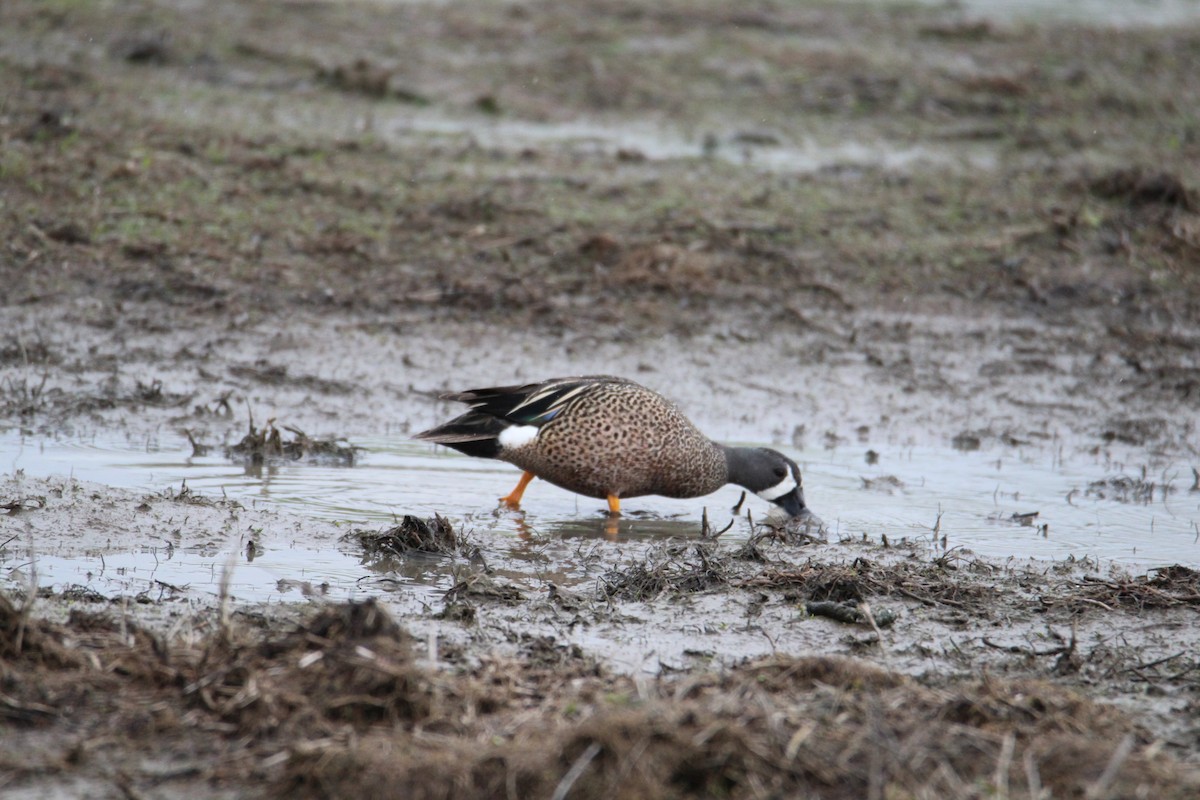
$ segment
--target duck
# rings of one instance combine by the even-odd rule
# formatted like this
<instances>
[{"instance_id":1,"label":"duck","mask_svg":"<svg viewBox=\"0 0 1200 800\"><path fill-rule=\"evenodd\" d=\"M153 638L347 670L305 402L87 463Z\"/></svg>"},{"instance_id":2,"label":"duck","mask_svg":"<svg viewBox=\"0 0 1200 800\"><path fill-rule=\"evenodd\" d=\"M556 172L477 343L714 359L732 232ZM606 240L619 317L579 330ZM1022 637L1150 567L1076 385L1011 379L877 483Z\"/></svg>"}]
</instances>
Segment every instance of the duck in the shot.
<instances>
[{"instance_id":1,"label":"duck","mask_svg":"<svg viewBox=\"0 0 1200 800\"><path fill-rule=\"evenodd\" d=\"M739 485L794 517L807 516L801 472L794 460L771 448L726 446L707 437L673 403L659 393L631 380L606 374L558 378L519 385L475 389L441 394L440 399L467 404L469 410L445 423L414 435L415 439L443 445L470 456L500 460L515 465L523 471L515 488L498 502L516 510L534 477L581 495L607 501L610 515L620 516L622 499L651 495L679 498L693 498L707 495L730 483Z\"/></svg>"}]
</instances>

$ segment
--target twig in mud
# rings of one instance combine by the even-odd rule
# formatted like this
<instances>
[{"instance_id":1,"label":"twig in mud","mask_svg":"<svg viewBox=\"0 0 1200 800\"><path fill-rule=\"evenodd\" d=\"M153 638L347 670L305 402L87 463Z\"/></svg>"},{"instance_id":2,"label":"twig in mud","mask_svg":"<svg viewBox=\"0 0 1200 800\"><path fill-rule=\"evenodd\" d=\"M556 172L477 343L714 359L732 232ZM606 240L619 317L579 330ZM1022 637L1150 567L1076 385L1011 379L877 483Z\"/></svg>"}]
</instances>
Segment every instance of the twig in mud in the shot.
<instances>
[{"instance_id":1,"label":"twig in mud","mask_svg":"<svg viewBox=\"0 0 1200 800\"><path fill-rule=\"evenodd\" d=\"M51 719L59 715L59 711L53 707L37 703L23 702L0 692L0 718L8 720L18 720L24 722L31 722L37 719Z\"/></svg>"},{"instance_id":2,"label":"twig in mud","mask_svg":"<svg viewBox=\"0 0 1200 800\"><path fill-rule=\"evenodd\" d=\"M29 584L18 617L17 630L14 639L13 651L16 656L21 654L26 629L32 614L33 608L37 595L37 577L36 558L31 534L30 533L29 553L30 551Z\"/></svg>"},{"instance_id":3,"label":"twig in mud","mask_svg":"<svg viewBox=\"0 0 1200 800\"><path fill-rule=\"evenodd\" d=\"M895 590L904 596L917 601L925 605L935 606L938 605L945 605L960 609L966 609L966 604L961 602L952 600L945 598L935 598L919 595L903 587L898 586Z\"/></svg>"},{"instance_id":4,"label":"twig in mud","mask_svg":"<svg viewBox=\"0 0 1200 800\"><path fill-rule=\"evenodd\" d=\"M194 437L190 429L184 429L185 434L192 447L192 457L201 457L207 455L210 449L210 446L197 441Z\"/></svg>"},{"instance_id":5,"label":"twig in mud","mask_svg":"<svg viewBox=\"0 0 1200 800\"><path fill-rule=\"evenodd\" d=\"M877 637L876 641L879 646L881 655L888 669L893 669L893 666L890 653L885 645L884 638L881 626L890 626L895 619L895 613L884 610L877 615L873 612L869 603L864 602L859 605L859 609L864 616Z\"/></svg>"},{"instance_id":6,"label":"twig in mud","mask_svg":"<svg viewBox=\"0 0 1200 800\"><path fill-rule=\"evenodd\" d=\"M1062 675L1070 674L1079 671L1080 665L1076 659L1077 645L1077 628L1073 620L1071 630L1071 636L1063 652L1059 654L1055 662L1054 670L1057 674ZM1056 638L1062 639L1055 634ZM1054 634L1052 628L1050 633Z\"/></svg>"},{"instance_id":7,"label":"twig in mud","mask_svg":"<svg viewBox=\"0 0 1200 800\"><path fill-rule=\"evenodd\" d=\"M737 503L732 507L731 512L735 515L739 515L746 498L746 491L743 490ZM1200 472L1197 475L1197 481L1200 482Z\"/></svg>"},{"instance_id":8,"label":"twig in mud","mask_svg":"<svg viewBox=\"0 0 1200 800\"><path fill-rule=\"evenodd\" d=\"M214 410L211 412L222 417L231 417L233 414L233 410L229 400L233 393L233 390L228 390L213 401Z\"/></svg>"},{"instance_id":9,"label":"twig in mud","mask_svg":"<svg viewBox=\"0 0 1200 800\"><path fill-rule=\"evenodd\" d=\"M1063 654L1073 649L1073 643L1041 651L1036 650L1030 647L1025 647L1018 645L1003 645L994 642L984 636L981 640L983 644L994 649L1021 655L1033 657L1041 657L1059 655Z\"/></svg>"},{"instance_id":10,"label":"twig in mud","mask_svg":"<svg viewBox=\"0 0 1200 800\"><path fill-rule=\"evenodd\" d=\"M1154 661L1142 663L1125 669L1124 671L1129 672L1138 671L1152 668L1163 664L1178 658L1186 654L1186 651L1181 651L1175 654L1154 660Z\"/></svg>"},{"instance_id":11,"label":"twig in mud","mask_svg":"<svg viewBox=\"0 0 1200 800\"><path fill-rule=\"evenodd\" d=\"M702 514L702 522L700 536L703 540L714 541L733 527L735 519L731 519L727 526L719 531L715 531L710 525L707 510L704 506Z\"/></svg>"},{"instance_id":12,"label":"twig in mud","mask_svg":"<svg viewBox=\"0 0 1200 800\"><path fill-rule=\"evenodd\" d=\"M1109 612L1114 612L1116 609L1109 605L1097 600L1090 598L1080 597L1082 598L1077 598L1078 602L1090 604L1097 606Z\"/></svg>"},{"instance_id":13,"label":"twig in mud","mask_svg":"<svg viewBox=\"0 0 1200 800\"><path fill-rule=\"evenodd\" d=\"M1134 736L1130 734L1124 737L1115 750L1103 772L1096 782L1089 786L1085 793L1085 800L1104 800L1110 796L1112 785L1124 764L1132 752L1136 742Z\"/></svg>"},{"instance_id":14,"label":"twig in mud","mask_svg":"<svg viewBox=\"0 0 1200 800\"><path fill-rule=\"evenodd\" d=\"M551 797L551 800L565 800L575 783L595 758L602 751L602 746L594 740L576 759L560 781Z\"/></svg>"},{"instance_id":15,"label":"twig in mud","mask_svg":"<svg viewBox=\"0 0 1200 800\"><path fill-rule=\"evenodd\" d=\"M997 797L1002 798L1009 798L1009 773L1015 749L1016 738L1013 732L1009 731L1005 734L1001 747L992 781Z\"/></svg>"},{"instance_id":16,"label":"twig in mud","mask_svg":"<svg viewBox=\"0 0 1200 800\"><path fill-rule=\"evenodd\" d=\"M222 572L219 587L219 610L218 619L219 635L222 641L227 643L231 641L230 616L230 606L231 596L230 592L233 570L236 565L234 561L235 557L232 553Z\"/></svg>"},{"instance_id":17,"label":"twig in mud","mask_svg":"<svg viewBox=\"0 0 1200 800\"><path fill-rule=\"evenodd\" d=\"M1034 800L1041 800L1043 792L1040 776L1034 754L1034 749L1026 747L1023 758L1023 765L1030 796Z\"/></svg>"}]
</instances>

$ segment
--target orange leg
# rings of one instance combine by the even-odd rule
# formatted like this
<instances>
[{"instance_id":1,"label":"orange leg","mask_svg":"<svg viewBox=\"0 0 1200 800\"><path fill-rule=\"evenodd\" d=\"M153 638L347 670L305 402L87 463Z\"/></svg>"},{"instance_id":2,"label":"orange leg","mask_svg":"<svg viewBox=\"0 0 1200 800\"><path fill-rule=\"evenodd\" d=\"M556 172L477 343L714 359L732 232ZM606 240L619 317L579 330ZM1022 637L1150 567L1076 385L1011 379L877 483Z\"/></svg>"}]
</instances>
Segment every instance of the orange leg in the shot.
<instances>
[{"instance_id":1,"label":"orange leg","mask_svg":"<svg viewBox=\"0 0 1200 800\"><path fill-rule=\"evenodd\" d=\"M501 503L513 509L518 508L524 492L529 483L536 477L533 472L525 471L517 485L508 495L499 499Z\"/></svg>"},{"instance_id":2,"label":"orange leg","mask_svg":"<svg viewBox=\"0 0 1200 800\"><path fill-rule=\"evenodd\" d=\"M610 514L616 516L620 516L620 498L610 493L607 498Z\"/></svg>"}]
</instances>

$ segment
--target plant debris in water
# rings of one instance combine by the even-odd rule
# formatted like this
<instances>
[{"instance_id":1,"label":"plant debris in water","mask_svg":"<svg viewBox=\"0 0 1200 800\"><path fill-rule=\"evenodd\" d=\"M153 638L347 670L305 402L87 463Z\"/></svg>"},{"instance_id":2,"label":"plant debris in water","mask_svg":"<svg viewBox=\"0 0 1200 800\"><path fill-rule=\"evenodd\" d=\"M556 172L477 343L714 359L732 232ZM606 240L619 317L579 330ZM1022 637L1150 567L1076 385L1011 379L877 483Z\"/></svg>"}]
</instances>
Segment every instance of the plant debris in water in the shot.
<instances>
[{"instance_id":1,"label":"plant debris in water","mask_svg":"<svg viewBox=\"0 0 1200 800\"><path fill-rule=\"evenodd\" d=\"M406 514L399 524L381 532L354 530L342 539L352 539L362 547L365 555L371 558L403 556L412 552L419 552L440 555L452 555L462 552L466 544L465 539L444 516L436 514L431 518L422 518Z\"/></svg>"},{"instance_id":2,"label":"plant debris in water","mask_svg":"<svg viewBox=\"0 0 1200 800\"><path fill-rule=\"evenodd\" d=\"M452 606L468 598L509 603L516 603L524 599L524 594L518 587L510 583L498 580L483 570L477 570L458 577L455 583L444 595L448 606Z\"/></svg>"},{"instance_id":3,"label":"plant debris in water","mask_svg":"<svg viewBox=\"0 0 1200 800\"><path fill-rule=\"evenodd\" d=\"M1147 481L1144 477L1137 478L1124 475L1120 475L1089 483L1085 492L1086 496L1102 499L1110 499L1123 503L1152 503L1157 486L1154 482ZM1165 496L1167 487L1163 485L1162 490Z\"/></svg>"},{"instance_id":4,"label":"plant debris in water","mask_svg":"<svg viewBox=\"0 0 1200 800\"><path fill-rule=\"evenodd\" d=\"M301 430L287 425L276 427L274 419L270 419L260 431L251 420L248 425L249 431L238 443L226 448L225 456L232 460L239 460L256 465L278 461L296 461L305 460L310 462L329 463L345 466L353 466L361 449L336 438L314 440ZM291 434L291 438L284 439L283 431Z\"/></svg>"},{"instance_id":5,"label":"plant debris in water","mask_svg":"<svg viewBox=\"0 0 1200 800\"><path fill-rule=\"evenodd\" d=\"M601 578L600 591L603 597L640 601L652 600L665 593L676 595L690 594L729 584L725 557L715 557L710 544L704 543L688 547L672 546L639 562L609 572ZM690 553L694 558L688 559Z\"/></svg>"}]
</instances>

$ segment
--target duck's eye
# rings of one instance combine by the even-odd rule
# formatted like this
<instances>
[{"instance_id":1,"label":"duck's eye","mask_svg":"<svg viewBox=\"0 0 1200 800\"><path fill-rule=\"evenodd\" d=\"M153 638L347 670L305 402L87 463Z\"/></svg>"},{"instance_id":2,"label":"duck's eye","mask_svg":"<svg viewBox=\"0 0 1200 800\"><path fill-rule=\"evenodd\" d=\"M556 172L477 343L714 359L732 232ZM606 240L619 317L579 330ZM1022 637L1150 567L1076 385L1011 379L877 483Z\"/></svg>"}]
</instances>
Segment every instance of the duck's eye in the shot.
<instances>
[{"instance_id":1,"label":"duck's eye","mask_svg":"<svg viewBox=\"0 0 1200 800\"><path fill-rule=\"evenodd\" d=\"M773 470L775 477L782 479L787 475L787 468L781 465L776 465Z\"/></svg>"}]
</instances>

